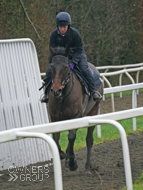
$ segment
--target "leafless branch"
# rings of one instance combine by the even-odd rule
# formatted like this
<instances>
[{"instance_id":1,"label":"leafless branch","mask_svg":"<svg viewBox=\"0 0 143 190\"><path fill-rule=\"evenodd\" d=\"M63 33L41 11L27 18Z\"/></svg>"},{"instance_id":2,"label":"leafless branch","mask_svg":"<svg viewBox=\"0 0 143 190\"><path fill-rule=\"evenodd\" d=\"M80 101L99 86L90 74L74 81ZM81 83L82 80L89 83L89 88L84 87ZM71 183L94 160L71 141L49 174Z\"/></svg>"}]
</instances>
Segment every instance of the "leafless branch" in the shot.
<instances>
[{"instance_id":1,"label":"leafless branch","mask_svg":"<svg viewBox=\"0 0 143 190\"><path fill-rule=\"evenodd\" d=\"M35 31L38 36L38 37L41 41L40 34L39 36L38 32L35 27L34 24L29 17L27 12L22 1L23 0L20 0L20 2L22 6L27 17L27 18L33 27Z\"/></svg>"}]
</instances>

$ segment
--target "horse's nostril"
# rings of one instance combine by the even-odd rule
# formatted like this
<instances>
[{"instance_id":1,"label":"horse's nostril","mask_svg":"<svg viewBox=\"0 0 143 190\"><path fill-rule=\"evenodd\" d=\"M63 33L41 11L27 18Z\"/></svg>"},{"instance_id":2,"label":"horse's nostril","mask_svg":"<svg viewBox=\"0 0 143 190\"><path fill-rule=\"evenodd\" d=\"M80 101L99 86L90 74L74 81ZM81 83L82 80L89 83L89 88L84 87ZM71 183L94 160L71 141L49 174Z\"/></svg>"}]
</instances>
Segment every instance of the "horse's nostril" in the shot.
<instances>
[{"instance_id":1,"label":"horse's nostril","mask_svg":"<svg viewBox=\"0 0 143 190\"><path fill-rule=\"evenodd\" d=\"M51 88L51 93L55 96L60 96L62 91L62 89L57 89L59 90L55 91L52 89Z\"/></svg>"}]
</instances>

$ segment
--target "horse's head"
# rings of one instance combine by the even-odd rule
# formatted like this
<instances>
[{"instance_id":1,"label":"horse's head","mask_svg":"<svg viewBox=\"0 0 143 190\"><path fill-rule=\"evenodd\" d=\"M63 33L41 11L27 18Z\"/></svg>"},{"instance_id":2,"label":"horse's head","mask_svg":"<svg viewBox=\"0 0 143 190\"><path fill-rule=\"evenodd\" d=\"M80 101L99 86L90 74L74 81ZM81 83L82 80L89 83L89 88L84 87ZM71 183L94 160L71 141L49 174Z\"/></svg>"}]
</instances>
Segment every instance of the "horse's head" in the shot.
<instances>
[{"instance_id":1,"label":"horse's head","mask_svg":"<svg viewBox=\"0 0 143 190\"><path fill-rule=\"evenodd\" d=\"M56 47L58 48L50 48L50 49L52 56L52 61L50 65L51 67L52 74L52 78L53 82L51 88L51 92L54 96L59 97L63 96L62 95L62 91L67 83L69 78L70 69L69 67L67 55L68 55L68 50L64 48L60 47Z\"/></svg>"}]
</instances>

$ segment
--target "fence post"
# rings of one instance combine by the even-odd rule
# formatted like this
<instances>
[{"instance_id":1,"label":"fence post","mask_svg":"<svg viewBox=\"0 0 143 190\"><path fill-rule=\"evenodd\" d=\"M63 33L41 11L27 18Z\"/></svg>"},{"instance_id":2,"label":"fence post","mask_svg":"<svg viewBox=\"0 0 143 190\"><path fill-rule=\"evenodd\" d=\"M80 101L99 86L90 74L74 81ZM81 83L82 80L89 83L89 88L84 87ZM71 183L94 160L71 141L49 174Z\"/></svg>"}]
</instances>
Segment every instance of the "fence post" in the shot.
<instances>
[{"instance_id":1,"label":"fence post","mask_svg":"<svg viewBox=\"0 0 143 190\"><path fill-rule=\"evenodd\" d=\"M132 181L131 167L130 160L129 151L127 139L125 131L121 124L120 124L117 122L113 120L109 120L105 119L107 120L90 119L89 122L89 124L110 124L116 127L120 133L121 137L122 146L123 154L124 165L125 171L126 182L127 190L133 190Z\"/></svg>"},{"instance_id":2,"label":"fence post","mask_svg":"<svg viewBox=\"0 0 143 190\"><path fill-rule=\"evenodd\" d=\"M55 186L55 190L63 190L62 176L61 163L58 149L56 144L52 138L48 135L42 133L30 132L16 132L16 136L18 137L22 137L41 138L48 142L51 148L53 155L53 160L54 174Z\"/></svg>"}]
</instances>

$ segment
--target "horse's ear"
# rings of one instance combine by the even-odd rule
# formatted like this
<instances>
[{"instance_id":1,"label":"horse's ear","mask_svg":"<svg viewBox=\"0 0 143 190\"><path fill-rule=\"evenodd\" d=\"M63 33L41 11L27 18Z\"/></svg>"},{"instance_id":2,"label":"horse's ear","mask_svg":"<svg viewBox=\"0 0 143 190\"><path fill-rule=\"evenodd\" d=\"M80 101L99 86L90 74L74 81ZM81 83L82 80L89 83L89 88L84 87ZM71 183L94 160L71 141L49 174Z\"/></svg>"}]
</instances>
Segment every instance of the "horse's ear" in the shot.
<instances>
[{"instance_id":1,"label":"horse's ear","mask_svg":"<svg viewBox=\"0 0 143 190\"><path fill-rule=\"evenodd\" d=\"M66 46L65 52L65 56L69 56L68 55L70 51L70 46Z\"/></svg>"},{"instance_id":2,"label":"horse's ear","mask_svg":"<svg viewBox=\"0 0 143 190\"><path fill-rule=\"evenodd\" d=\"M55 53L55 49L50 46L49 46L51 54L54 55Z\"/></svg>"}]
</instances>

